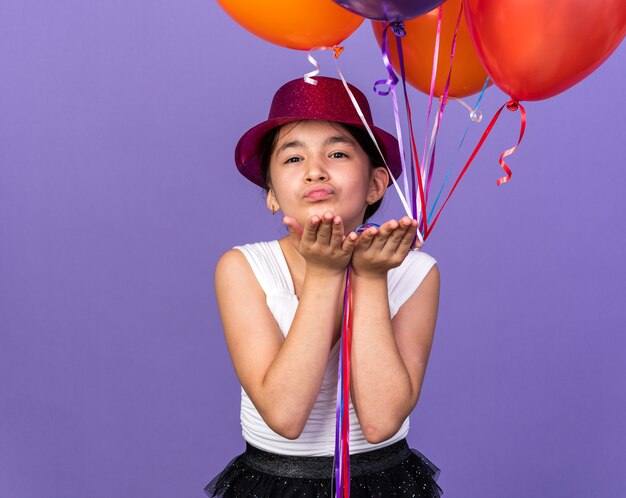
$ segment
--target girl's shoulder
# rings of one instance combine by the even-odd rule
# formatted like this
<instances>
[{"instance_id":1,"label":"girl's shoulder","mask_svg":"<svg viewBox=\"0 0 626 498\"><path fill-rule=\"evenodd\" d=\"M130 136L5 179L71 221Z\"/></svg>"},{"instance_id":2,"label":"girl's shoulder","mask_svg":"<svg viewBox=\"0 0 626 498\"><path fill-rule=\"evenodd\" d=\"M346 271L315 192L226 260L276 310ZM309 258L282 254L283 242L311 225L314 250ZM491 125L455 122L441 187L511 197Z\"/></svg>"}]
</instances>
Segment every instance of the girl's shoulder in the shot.
<instances>
[{"instance_id":1,"label":"girl's shoulder","mask_svg":"<svg viewBox=\"0 0 626 498\"><path fill-rule=\"evenodd\" d=\"M220 283L228 280L234 277L245 277L246 273L251 273L251 269L243 253L235 248L231 248L220 257L215 268L215 282L217 286Z\"/></svg>"},{"instance_id":2,"label":"girl's shoulder","mask_svg":"<svg viewBox=\"0 0 626 498\"><path fill-rule=\"evenodd\" d=\"M437 264L437 262L435 258L429 254L420 250L410 250L401 265L396 268L392 269L389 273L396 276L397 279L400 274L422 272L428 272L431 268Z\"/></svg>"},{"instance_id":3,"label":"girl's shoulder","mask_svg":"<svg viewBox=\"0 0 626 498\"><path fill-rule=\"evenodd\" d=\"M434 257L420 250L416 250L409 252L401 265L388 271L388 281L389 301L393 317L399 308L417 289L428 274L438 264Z\"/></svg>"},{"instance_id":4,"label":"girl's shoulder","mask_svg":"<svg viewBox=\"0 0 626 498\"><path fill-rule=\"evenodd\" d=\"M252 243L236 246L224 253L218 262L216 269L216 282L218 276L227 279L232 275L239 278L232 282L251 283L254 279L254 285L260 285L265 294L274 293L278 291L289 292L290 288L288 276L288 269L277 240Z\"/></svg>"},{"instance_id":5,"label":"girl's shoulder","mask_svg":"<svg viewBox=\"0 0 626 498\"><path fill-rule=\"evenodd\" d=\"M224 253L217 262L217 267L222 266L239 265L244 263L252 257L256 256L258 258L273 256L276 254L276 250L281 248L280 247L277 240L271 241L264 241L244 244L235 246Z\"/></svg>"},{"instance_id":6,"label":"girl's shoulder","mask_svg":"<svg viewBox=\"0 0 626 498\"><path fill-rule=\"evenodd\" d=\"M216 266L216 273L219 271L232 271L238 268L247 266L249 267L253 266L251 260L266 257L274 252L274 244L278 241L268 241L266 242L261 242L249 243L235 246L225 252L219 259Z\"/></svg>"}]
</instances>

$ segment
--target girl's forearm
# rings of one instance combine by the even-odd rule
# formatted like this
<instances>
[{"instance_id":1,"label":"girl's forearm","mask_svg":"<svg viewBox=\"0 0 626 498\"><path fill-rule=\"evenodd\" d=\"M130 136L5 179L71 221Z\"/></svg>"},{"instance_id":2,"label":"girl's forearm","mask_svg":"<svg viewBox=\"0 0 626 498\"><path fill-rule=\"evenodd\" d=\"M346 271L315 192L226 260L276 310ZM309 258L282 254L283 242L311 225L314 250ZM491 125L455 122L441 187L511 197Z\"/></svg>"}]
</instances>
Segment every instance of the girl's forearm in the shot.
<instances>
[{"instance_id":1,"label":"girl's forearm","mask_svg":"<svg viewBox=\"0 0 626 498\"><path fill-rule=\"evenodd\" d=\"M263 388L266 406L269 406L269 416L272 420L272 429L284 436L292 439L298 437L305 425L321 387L327 365L337 319L340 312L341 295L344 279L344 273L308 271L305 276L302 292L294 319L280 351L268 369L263 381Z\"/></svg>"},{"instance_id":2,"label":"girl's forearm","mask_svg":"<svg viewBox=\"0 0 626 498\"><path fill-rule=\"evenodd\" d=\"M366 277L362 277L352 274L353 326L351 355L351 391L353 404L366 439L371 442L382 442L395 434L412 409L412 387L411 380L400 353L393 332L388 299L387 278L386 274Z\"/></svg>"}]
</instances>

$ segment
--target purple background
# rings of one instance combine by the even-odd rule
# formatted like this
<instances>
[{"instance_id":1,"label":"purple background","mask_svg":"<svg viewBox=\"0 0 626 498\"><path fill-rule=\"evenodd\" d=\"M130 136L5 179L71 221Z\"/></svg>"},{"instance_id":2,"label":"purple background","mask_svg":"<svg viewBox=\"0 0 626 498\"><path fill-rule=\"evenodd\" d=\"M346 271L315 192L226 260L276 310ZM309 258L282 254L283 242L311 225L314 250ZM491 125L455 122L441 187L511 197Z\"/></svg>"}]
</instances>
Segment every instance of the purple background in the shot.
<instances>
[{"instance_id":1,"label":"purple background","mask_svg":"<svg viewBox=\"0 0 626 498\"><path fill-rule=\"evenodd\" d=\"M224 342L212 286L213 269L220 254L234 245L282 236L280 219L266 212L261 192L237 173L231 155L241 133L265 117L273 91L283 82L310 70L305 54L270 45L241 29L212 1L132 0L110 2L3 0L0 7L0 496L14 498L202 497L204 485L243 447L239 424L239 389ZM488 498L626 496L625 290L624 173L626 47L622 46L591 76L568 92L544 102L528 103L529 127L519 151L510 158L513 180L497 188L499 153L517 141L519 115L506 112L443 214L424 250L438 259L442 276L440 315L422 396L413 416L409 441L443 470L439 481L447 497ZM390 100L370 94L371 82L386 76L370 26L365 24L349 39L339 61L348 78L369 93L378 124L393 129ZM487 120L473 128L459 156L454 153L466 122L462 107L451 103L441 135L439 173L468 156ZM418 137L423 135L426 97L411 91ZM507 97L493 87L484 98L487 119ZM382 218L403 215L393 190L389 190ZM336 74L329 54L319 55L324 75Z\"/></svg>"}]
</instances>

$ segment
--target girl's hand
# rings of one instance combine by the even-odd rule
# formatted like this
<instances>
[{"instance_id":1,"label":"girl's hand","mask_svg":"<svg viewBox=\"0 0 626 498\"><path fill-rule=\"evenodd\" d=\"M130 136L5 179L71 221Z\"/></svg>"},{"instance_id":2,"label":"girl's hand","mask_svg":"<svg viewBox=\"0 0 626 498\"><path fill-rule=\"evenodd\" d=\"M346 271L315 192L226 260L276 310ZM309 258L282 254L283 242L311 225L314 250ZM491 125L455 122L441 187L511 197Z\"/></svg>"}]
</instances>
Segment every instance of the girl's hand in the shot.
<instances>
[{"instance_id":1,"label":"girl's hand","mask_svg":"<svg viewBox=\"0 0 626 498\"><path fill-rule=\"evenodd\" d=\"M380 228L370 227L360 234L354 248L352 259L352 266L354 274L358 276L375 277L385 276L390 269L398 266L403 262L411 247L417 231L417 221L406 216L398 221L392 219L383 224ZM417 240L415 244L416 248L422 247L422 243Z\"/></svg>"},{"instance_id":2,"label":"girl's hand","mask_svg":"<svg viewBox=\"0 0 626 498\"><path fill-rule=\"evenodd\" d=\"M327 210L321 217L316 215L312 216L303 227L293 218L285 215L283 222L288 228L297 245L298 250L307 262L307 270L328 270L334 272L344 272L351 258L357 238L357 234L353 232L344 237L344 227L341 217Z\"/></svg>"}]
</instances>

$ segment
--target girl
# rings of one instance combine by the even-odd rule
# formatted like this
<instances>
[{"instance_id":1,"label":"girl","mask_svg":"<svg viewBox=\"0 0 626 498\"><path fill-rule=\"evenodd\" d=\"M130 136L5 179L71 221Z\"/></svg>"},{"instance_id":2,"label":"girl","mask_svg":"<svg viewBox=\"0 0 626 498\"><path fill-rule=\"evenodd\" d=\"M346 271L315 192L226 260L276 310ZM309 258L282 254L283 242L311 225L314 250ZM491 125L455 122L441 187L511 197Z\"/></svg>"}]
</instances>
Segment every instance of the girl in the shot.
<instances>
[{"instance_id":1,"label":"girl","mask_svg":"<svg viewBox=\"0 0 626 498\"><path fill-rule=\"evenodd\" d=\"M268 119L242 135L235 152L236 165L244 176L265 189L267 206L272 213L282 212L290 234L282 239L237 247L222 255L215 272L216 294L228 348L242 388L241 420L246 449L204 488L209 497L330 497L334 495L333 468L338 355L346 269L351 264L353 324L351 355L351 400L350 405L351 497L439 497L442 492L436 481L440 470L422 454L406 445L410 413L417 403L433 339L439 297L439 275L434 258L411 248L418 224L407 216L358 233L355 229L377 210L391 177L340 80L318 77L316 86L297 79L282 86L274 96ZM400 176L401 166L397 142L393 136L374 126L365 96L356 87L350 87L395 177Z\"/></svg>"}]
</instances>

